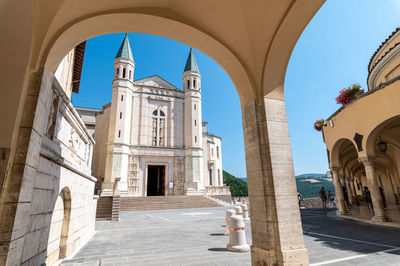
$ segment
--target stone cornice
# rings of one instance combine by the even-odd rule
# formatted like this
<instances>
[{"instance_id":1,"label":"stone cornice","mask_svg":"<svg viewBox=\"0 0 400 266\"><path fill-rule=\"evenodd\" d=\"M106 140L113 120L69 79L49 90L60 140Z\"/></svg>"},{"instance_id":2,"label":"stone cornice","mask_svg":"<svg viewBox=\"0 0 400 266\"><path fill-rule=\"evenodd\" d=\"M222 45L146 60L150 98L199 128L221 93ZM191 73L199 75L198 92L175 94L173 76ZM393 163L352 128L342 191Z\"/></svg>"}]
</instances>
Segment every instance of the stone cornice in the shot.
<instances>
[{"instance_id":1,"label":"stone cornice","mask_svg":"<svg viewBox=\"0 0 400 266\"><path fill-rule=\"evenodd\" d=\"M388 63L397 57L400 52L400 43L397 43L385 53L382 57L378 59L370 71L369 71L367 79L367 84L369 89L374 89L374 82L376 78L382 71Z\"/></svg>"},{"instance_id":2,"label":"stone cornice","mask_svg":"<svg viewBox=\"0 0 400 266\"><path fill-rule=\"evenodd\" d=\"M392 39L392 37L393 37L399 33L400 35L400 27L399 27L389 35L381 44L375 52L371 58L368 65L368 71L371 72L372 68L376 65L377 61L376 62L374 65L373 67L372 64L372 63L377 55L379 54L379 52L383 50L389 43L388 41Z\"/></svg>"}]
</instances>

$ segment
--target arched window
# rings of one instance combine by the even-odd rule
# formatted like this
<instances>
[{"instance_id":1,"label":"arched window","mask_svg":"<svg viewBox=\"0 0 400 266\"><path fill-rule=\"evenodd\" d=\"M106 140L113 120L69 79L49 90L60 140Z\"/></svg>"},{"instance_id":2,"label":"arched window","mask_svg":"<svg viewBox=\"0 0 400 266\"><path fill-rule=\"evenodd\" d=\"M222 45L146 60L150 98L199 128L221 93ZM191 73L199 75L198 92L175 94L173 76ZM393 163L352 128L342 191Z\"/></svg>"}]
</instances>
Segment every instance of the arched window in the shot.
<instances>
[{"instance_id":1,"label":"arched window","mask_svg":"<svg viewBox=\"0 0 400 266\"><path fill-rule=\"evenodd\" d=\"M125 78L126 76L126 70L127 69L123 68L123 73L122 77Z\"/></svg>"},{"instance_id":2,"label":"arched window","mask_svg":"<svg viewBox=\"0 0 400 266\"><path fill-rule=\"evenodd\" d=\"M130 69L129 71L129 80L133 79L132 78L132 73Z\"/></svg>"},{"instance_id":3,"label":"arched window","mask_svg":"<svg viewBox=\"0 0 400 266\"><path fill-rule=\"evenodd\" d=\"M212 180L213 181L212 169L210 167L209 172L209 185L212 186L213 184Z\"/></svg>"},{"instance_id":4,"label":"arched window","mask_svg":"<svg viewBox=\"0 0 400 266\"><path fill-rule=\"evenodd\" d=\"M187 80L187 89L190 89L190 80Z\"/></svg>"},{"instance_id":5,"label":"arched window","mask_svg":"<svg viewBox=\"0 0 400 266\"><path fill-rule=\"evenodd\" d=\"M219 146L216 147L217 151L217 157L219 160L220 156Z\"/></svg>"},{"instance_id":6,"label":"arched window","mask_svg":"<svg viewBox=\"0 0 400 266\"><path fill-rule=\"evenodd\" d=\"M119 77L119 68L117 68L116 71L116 77Z\"/></svg>"},{"instance_id":7,"label":"arched window","mask_svg":"<svg viewBox=\"0 0 400 266\"><path fill-rule=\"evenodd\" d=\"M196 89L196 80L193 80L193 88Z\"/></svg>"},{"instance_id":8,"label":"arched window","mask_svg":"<svg viewBox=\"0 0 400 266\"><path fill-rule=\"evenodd\" d=\"M155 146L165 146L165 115L163 111L159 110L155 110L152 114L152 129L153 127L152 134L152 145Z\"/></svg>"},{"instance_id":9,"label":"arched window","mask_svg":"<svg viewBox=\"0 0 400 266\"><path fill-rule=\"evenodd\" d=\"M121 103L123 100L123 95L121 95Z\"/></svg>"}]
</instances>

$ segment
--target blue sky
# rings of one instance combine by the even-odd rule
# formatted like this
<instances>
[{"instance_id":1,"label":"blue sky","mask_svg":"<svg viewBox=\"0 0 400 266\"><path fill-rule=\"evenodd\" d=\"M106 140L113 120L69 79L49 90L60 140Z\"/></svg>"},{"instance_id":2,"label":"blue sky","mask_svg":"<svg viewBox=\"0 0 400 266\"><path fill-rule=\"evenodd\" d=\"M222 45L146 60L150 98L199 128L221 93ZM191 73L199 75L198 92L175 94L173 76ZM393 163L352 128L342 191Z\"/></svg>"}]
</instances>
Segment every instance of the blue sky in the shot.
<instances>
[{"instance_id":1,"label":"blue sky","mask_svg":"<svg viewBox=\"0 0 400 266\"><path fill-rule=\"evenodd\" d=\"M301 36L292 54L287 70L285 82L285 96L295 170L296 174L309 173L325 173L328 168L326 150L321 134L313 129L313 124L316 119L329 117L339 106L333 100L341 89L357 81L366 90L367 66L370 58L378 47L396 27L400 26L400 0L328 0L312 20ZM239 177L245 177L246 173L240 103L234 85L225 71L207 55L195 50L195 54L202 76L203 121L208 121L208 131L222 137L223 169ZM73 94L72 101L75 106L99 108L110 102L113 71L113 60L123 39L124 34L119 33L101 36L88 40L86 50L79 94ZM129 33L130 40L136 65L135 72L135 80L156 74L182 90L182 73L189 50L187 45L162 37L133 33Z\"/></svg>"}]
</instances>

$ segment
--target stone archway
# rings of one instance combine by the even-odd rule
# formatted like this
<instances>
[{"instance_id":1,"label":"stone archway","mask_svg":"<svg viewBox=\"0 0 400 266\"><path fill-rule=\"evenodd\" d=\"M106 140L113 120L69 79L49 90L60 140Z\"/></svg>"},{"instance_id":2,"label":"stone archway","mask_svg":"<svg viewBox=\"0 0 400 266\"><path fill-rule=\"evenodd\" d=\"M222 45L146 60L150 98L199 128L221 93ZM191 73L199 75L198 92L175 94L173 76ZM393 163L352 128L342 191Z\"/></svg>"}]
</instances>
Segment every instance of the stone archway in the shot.
<instances>
[{"instance_id":1,"label":"stone archway","mask_svg":"<svg viewBox=\"0 0 400 266\"><path fill-rule=\"evenodd\" d=\"M250 199L254 213L252 231L253 238L252 255L252 264L290 264L297 263L308 264L307 250L305 249L296 195L296 189L283 94L285 70L292 50L302 31L322 4L324 0L306 0L250 3L225 1L217 2L213 6L184 1L173 1L167 5L162 1L156 1L149 6L133 1L128 4L124 1L72 1L44 1L31 8L31 19L35 29L30 32L31 50L28 55L16 54L22 56L21 65L29 67L24 68L24 82L11 91L19 98L18 112L13 109L15 119L13 134L9 137L12 154L18 151L18 160L10 162L11 170L8 176L13 176L13 183L6 180L5 193L16 190L12 187L16 181L21 183L28 174L12 167L25 163L25 158L29 155L26 148L32 135L35 140L35 147L40 146L40 136L35 132L33 120L39 96L41 80L47 78L64 55L76 45L82 41L98 35L114 32L137 32L157 35L173 39L188 44L207 54L222 66L235 84L241 101ZM13 238L11 236L3 241L7 242L4 257L19 257L15 250L7 250ZM15 203L15 197L5 197L1 199L8 203L14 198L12 214L14 218L20 203ZM23 76L20 70L4 72L11 79ZM11 222L7 220L1 224L0 228L9 228L15 222L13 217Z\"/></svg>"},{"instance_id":2,"label":"stone archway","mask_svg":"<svg viewBox=\"0 0 400 266\"><path fill-rule=\"evenodd\" d=\"M49 236L47 248L46 264L51 264L60 259L65 258L68 253L68 242L69 228L71 213L71 195L70 191L68 187L64 187L58 195L55 203L53 212L51 220Z\"/></svg>"}]
</instances>

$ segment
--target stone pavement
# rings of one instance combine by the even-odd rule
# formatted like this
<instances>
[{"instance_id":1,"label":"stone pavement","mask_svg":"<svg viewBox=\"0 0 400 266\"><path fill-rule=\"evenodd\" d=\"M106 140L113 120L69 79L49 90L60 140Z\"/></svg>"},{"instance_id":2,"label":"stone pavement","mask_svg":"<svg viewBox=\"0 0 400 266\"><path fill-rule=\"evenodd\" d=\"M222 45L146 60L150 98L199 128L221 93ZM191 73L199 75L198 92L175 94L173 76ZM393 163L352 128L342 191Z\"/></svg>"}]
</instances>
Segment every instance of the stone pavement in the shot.
<instances>
[{"instance_id":1,"label":"stone pavement","mask_svg":"<svg viewBox=\"0 0 400 266\"><path fill-rule=\"evenodd\" d=\"M234 253L224 250L228 241L228 237L223 235L225 218L225 208L208 208L204 209L187 209L123 212L120 216L122 221L116 222L104 221L96 223L97 234L78 252L70 260L64 261L62 265L207 265L251 265L249 252L245 253ZM301 209L306 247L308 248L311 265L400 265L400 229L391 228L357 222L335 217L332 210L314 209ZM246 223L247 242L251 245L250 224Z\"/></svg>"}]
</instances>

